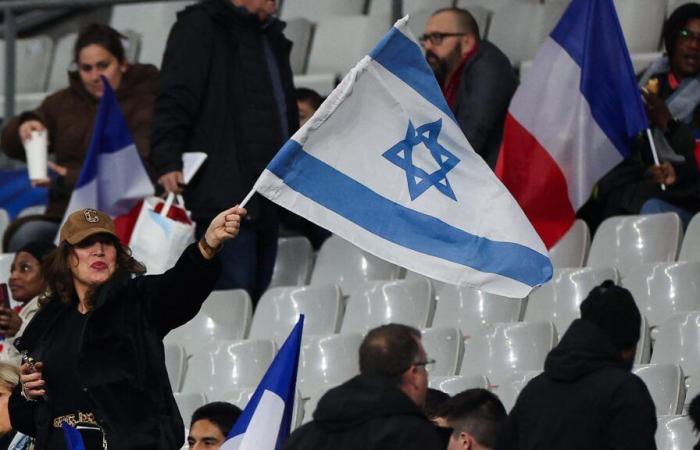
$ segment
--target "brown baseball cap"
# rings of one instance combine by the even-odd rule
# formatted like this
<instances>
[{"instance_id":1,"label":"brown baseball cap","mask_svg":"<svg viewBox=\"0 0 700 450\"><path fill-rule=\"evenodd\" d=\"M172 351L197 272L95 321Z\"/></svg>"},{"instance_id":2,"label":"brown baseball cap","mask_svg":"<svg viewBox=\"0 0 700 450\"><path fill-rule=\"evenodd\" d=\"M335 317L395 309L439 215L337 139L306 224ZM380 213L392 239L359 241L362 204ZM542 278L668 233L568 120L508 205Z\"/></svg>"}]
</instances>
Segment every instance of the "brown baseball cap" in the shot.
<instances>
[{"instance_id":1,"label":"brown baseball cap","mask_svg":"<svg viewBox=\"0 0 700 450\"><path fill-rule=\"evenodd\" d=\"M95 234L102 233L109 234L119 239L115 232L115 225L111 218L103 212L93 209L86 208L74 212L70 214L60 230L60 242L66 241L73 246L86 238Z\"/></svg>"}]
</instances>

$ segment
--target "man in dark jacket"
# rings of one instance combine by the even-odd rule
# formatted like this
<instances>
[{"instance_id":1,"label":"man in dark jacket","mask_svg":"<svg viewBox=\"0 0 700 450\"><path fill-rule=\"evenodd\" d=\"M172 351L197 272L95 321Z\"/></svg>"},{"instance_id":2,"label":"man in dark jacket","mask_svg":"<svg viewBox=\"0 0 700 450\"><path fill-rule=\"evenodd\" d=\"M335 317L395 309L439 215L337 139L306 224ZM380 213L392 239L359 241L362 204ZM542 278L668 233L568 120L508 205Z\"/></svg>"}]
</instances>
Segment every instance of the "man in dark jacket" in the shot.
<instances>
[{"instance_id":1,"label":"man in dark jacket","mask_svg":"<svg viewBox=\"0 0 700 450\"><path fill-rule=\"evenodd\" d=\"M171 193L183 191L186 204L197 224L198 238L203 228L218 211L229 205L241 202L252 188L255 181L280 147L299 125L289 57L291 43L282 33L285 24L271 15L277 6L275 0L206 0L181 11L168 39L162 66L161 91L156 101L152 138L151 159L163 188ZM276 206L256 195L247 206L249 215L242 225L237 243L227 242L222 251L223 270L217 289L245 288L255 300L263 292L270 280L277 246L278 222ZM188 151L205 152L208 156L203 166L187 186L183 186L182 153Z\"/></svg>"},{"instance_id":2,"label":"man in dark jacket","mask_svg":"<svg viewBox=\"0 0 700 450\"><path fill-rule=\"evenodd\" d=\"M446 99L468 141L475 150L494 169L501 143L505 118L509 104L517 86L517 78L509 60L498 48L488 41L480 39L478 26L472 15L468 11L458 8L445 8L435 12L426 24L425 33L420 39L426 51L426 58L441 85Z\"/></svg>"},{"instance_id":3,"label":"man in dark jacket","mask_svg":"<svg viewBox=\"0 0 700 450\"><path fill-rule=\"evenodd\" d=\"M581 318L574 321L564 335L560 343L547 356L544 373L534 378L523 390L510 414L499 450L575 450L579 449L592 450L654 450L656 425L655 407L646 386L640 378L630 372L639 335L641 316L630 292L608 280L592 291L580 306Z\"/></svg>"},{"instance_id":4,"label":"man in dark jacket","mask_svg":"<svg viewBox=\"0 0 700 450\"><path fill-rule=\"evenodd\" d=\"M446 449L446 440L438 429L426 418L421 409L425 401L428 381L426 365L435 362L428 360L422 345L420 331L404 325L388 324L371 330L361 345L359 354L360 374L342 385L331 390L322 397L314 414L314 420L298 429L290 436L284 446L285 450L313 449L318 450L439 450Z\"/></svg>"}]
</instances>

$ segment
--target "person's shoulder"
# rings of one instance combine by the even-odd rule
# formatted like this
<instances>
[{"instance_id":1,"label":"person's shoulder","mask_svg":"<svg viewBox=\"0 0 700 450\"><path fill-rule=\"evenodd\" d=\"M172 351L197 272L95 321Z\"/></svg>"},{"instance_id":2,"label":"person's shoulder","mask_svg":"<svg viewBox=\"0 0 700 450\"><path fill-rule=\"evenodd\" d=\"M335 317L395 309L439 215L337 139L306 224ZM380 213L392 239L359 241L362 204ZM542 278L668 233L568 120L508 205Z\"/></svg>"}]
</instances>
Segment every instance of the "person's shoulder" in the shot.
<instances>
[{"instance_id":1,"label":"person's shoulder","mask_svg":"<svg viewBox=\"0 0 700 450\"><path fill-rule=\"evenodd\" d=\"M489 41L484 39L479 42L479 47L477 61L484 63L499 65L499 66L512 68L512 65L510 61L503 51L494 44Z\"/></svg>"}]
</instances>

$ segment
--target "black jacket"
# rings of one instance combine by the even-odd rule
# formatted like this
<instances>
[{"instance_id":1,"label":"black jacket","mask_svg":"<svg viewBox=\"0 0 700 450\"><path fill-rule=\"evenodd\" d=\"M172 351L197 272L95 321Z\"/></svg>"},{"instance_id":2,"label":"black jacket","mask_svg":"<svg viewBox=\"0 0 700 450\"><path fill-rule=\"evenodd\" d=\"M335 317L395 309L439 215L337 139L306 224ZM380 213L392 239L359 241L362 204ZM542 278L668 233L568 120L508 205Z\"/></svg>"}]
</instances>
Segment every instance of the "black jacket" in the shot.
<instances>
[{"instance_id":1,"label":"black jacket","mask_svg":"<svg viewBox=\"0 0 700 450\"><path fill-rule=\"evenodd\" d=\"M509 417L499 450L624 450L652 450L656 449L654 438L656 427L655 407L646 386L640 378L630 372L631 365L624 362L608 337L596 325L577 318L566 332L559 345L550 352L546 359L544 373L531 380L521 393Z\"/></svg>"},{"instance_id":2,"label":"black jacket","mask_svg":"<svg viewBox=\"0 0 700 450\"><path fill-rule=\"evenodd\" d=\"M467 61L463 69L457 98L454 108L454 112L460 127L474 149L489 165L493 169L496 163L502 139L504 124L509 104L518 84L516 75L509 60L498 48L488 41L482 40L476 54Z\"/></svg>"},{"instance_id":3,"label":"black jacket","mask_svg":"<svg viewBox=\"0 0 700 450\"><path fill-rule=\"evenodd\" d=\"M314 414L314 420L298 429L289 437L283 448L289 450L445 450L446 441L439 431L425 416L412 400L407 396L392 382L383 378L364 375L358 375L342 385L331 390L322 397Z\"/></svg>"},{"instance_id":4,"label":"black jacket","mask_svg":"<svg viewBox=\"0 0 700 450\"><path fill-rule=\"evenodd\" d=\"M213 288L220 271L220 261L204 259L195 243L187 248L174 267L161 275L131 278L127 273L117 273L96 292L95 306L86 322L78 358L79 381L98 420L105 432L110 450L130 450L143 449L173 450L181 448L184 438L184 427L172 393L165 365L162 339L171 330L183 324L195 316L201 305ZM37 439L37 450L44 449L52 419L50 405L44 401L29 402L22 398L19 385L12 394L9 404L10 418L14 428ZM36 315L26 329L17 346L19 350L26 350L37 360L42 360L48 343L52 339L54 326L69 309L77 307L52 298ZM49 384L46 391L50 402L52 389L60 389Z\"/></svg>"},{"instance_id":5,"label":"black jacket","mask_svg":"<svg viewBox=\"0 0 700 450\"><path fill-rule=\"evenodd\" d=\"M284 142L298 126L298 115L289 57L291 44L282 33L285 23L273 18L263 27L256 17L232 6L229 0L207 0L181 11L168 39L161 70L161 91L156 100L152 138L151 159L158 176L182 168L181 154L186 151L206 152L209 157L184 192L186 203L195 220L212 218L220 211L242 201L260 174ZM264 38L268 41L278 66L287 108L288 129L283 131L263 47ZM255 203L249 209L249 216L255 216Z\"/></svg>"}]
</instances>

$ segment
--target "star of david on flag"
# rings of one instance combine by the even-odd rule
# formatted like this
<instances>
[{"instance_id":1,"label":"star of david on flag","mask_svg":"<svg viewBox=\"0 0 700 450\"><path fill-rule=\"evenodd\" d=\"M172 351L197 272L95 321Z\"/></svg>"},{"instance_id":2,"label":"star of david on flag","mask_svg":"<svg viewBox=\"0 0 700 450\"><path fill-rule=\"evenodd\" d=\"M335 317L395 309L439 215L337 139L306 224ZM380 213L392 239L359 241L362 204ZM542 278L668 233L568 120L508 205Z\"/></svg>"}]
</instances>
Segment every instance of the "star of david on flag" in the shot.
<instances>
[{"instance_id":1,"label":"star of david on flag","mask_svg":"<svg viewBox=\"0 0 700 450\"><path fill-rule=\"evenodd\" d=\"M446 174L459 163L459 159L437 142L443 120L439 119L437 121L423 125L416 129L410 120L405 138L384 153L384 157L405 171L410 195L413 201L432 186L453 200L457 201ZM430 174L422 168L415 165L413 157L415 148L420 144L424 144L430 152L435 162L440 168Z\"/></svg>"},{"instance_id":2,"label":"star of david on flag","mask_svg":"<svg viewBox=\"0 0 700 450\"><path fill-rule=\"evenodd\" d=\"M524 298L534 287L551 279L552 267L546 249L517 203L484 161L471 147L458 125L417 42L407 27L407 17L397 22L373 50L350 71L308 122L282 147L255 184L254 190L276 203L346 239L362 249L395 264L443 282L470 286L504 296Z\"/></svg>"}]
</instances>

